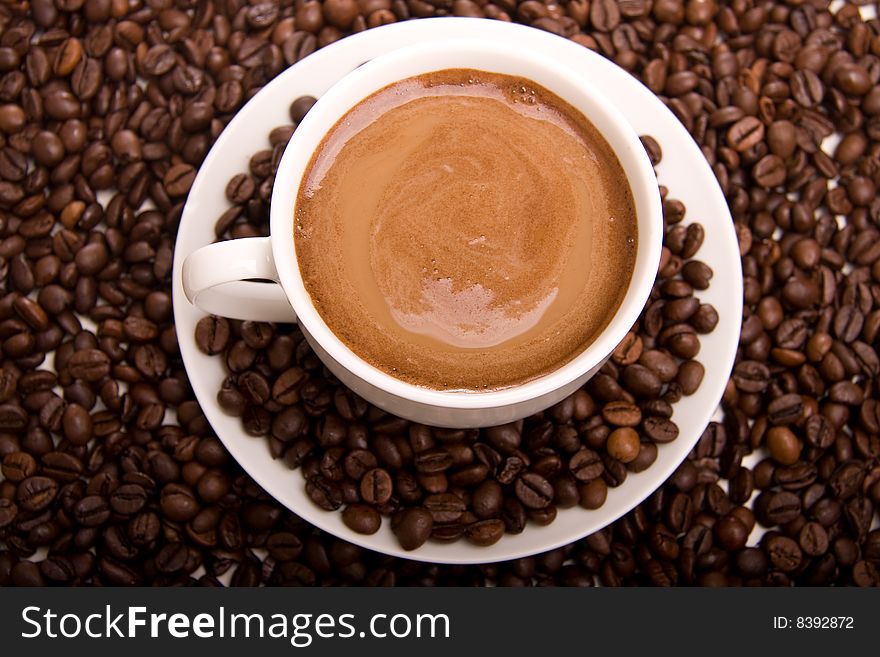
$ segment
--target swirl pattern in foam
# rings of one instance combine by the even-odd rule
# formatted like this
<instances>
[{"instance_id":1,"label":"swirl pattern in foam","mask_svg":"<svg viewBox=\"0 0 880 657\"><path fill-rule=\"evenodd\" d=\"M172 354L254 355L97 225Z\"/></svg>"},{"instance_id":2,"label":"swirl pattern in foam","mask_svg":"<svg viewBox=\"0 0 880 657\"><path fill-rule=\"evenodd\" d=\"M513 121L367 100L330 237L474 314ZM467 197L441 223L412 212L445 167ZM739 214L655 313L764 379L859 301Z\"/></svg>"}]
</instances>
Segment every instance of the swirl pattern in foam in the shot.
<instances>
[{"instance_id":1,"label":"swirl pattern in foam","mask_svg":"<svg viewBox=\"0 0 880 657\"><path fill-rule=\"evenodd\" d=\"M471 70L447 70L399 81L364 100L335 125L314 154L297 197L294 242L304 283L320 315L338 337L367 362L407 382L442 390L493 390L518 384L554 370L586 348L608 323L623 299L634 265L638 235L633 198L621 166L607 142L581 113L547 90L526 79Z\"/></svg>"}]
</instances>

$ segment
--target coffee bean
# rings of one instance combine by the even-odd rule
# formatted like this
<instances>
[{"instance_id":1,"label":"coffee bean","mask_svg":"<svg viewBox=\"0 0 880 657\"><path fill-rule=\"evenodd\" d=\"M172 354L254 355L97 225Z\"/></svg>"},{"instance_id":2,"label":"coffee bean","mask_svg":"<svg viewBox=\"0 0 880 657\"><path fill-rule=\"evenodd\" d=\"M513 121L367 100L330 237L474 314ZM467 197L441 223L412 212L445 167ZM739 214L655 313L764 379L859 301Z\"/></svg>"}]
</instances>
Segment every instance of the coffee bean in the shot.
<instances>
[{"instance_id":1,"label":"coffee bean","mask_svg":"<svg viewBox=\"0 0 880 657\"><path fill-rule=\"evenodd\" d=\"M365 473L377 467L378 462L374 454L364 449L356 449L347 453L344 459L343 467L346 475L355 480L359 480L363 477Z\"/></svg>"},{"instance_id":2,"label":"coffee bean","mask_svg":"<svg viewBox=\"0 0 880 657\"><path fill-rule=\"evenodd\" d=\"M807 522L800 531L798 541L803 552L809 556L819 556L827 552L829 545L828 535L824 527L815 522Z\"/></svg>"},{"instance_id":3,"label":"coffee bean","mask_svg":"<svg viewBox=\"0 0 880 657\"><path fill-rule=\"evenodd\" d=\"M151 47L147 52L142 64L145 73L152 76L160 76L172 70L176 64L173 50L168 46L163 44Z\"/></svg>"},{"instance_id":4,"label":"coffee bean","mask_svg":"<svg viewBox=\"0 0 880 657\"><path fill-rule=\"evenodd\" d=\"M606 447L608 454L617 460L623 463L628 463L634 460L638 457L640 449L640 441L638 433L633 429L629 427L622 427L614 430L609 436Z\"/></svg>"},{"instance_id":5,"label":"coffee bean","mask_svg":"<svg viewBox=\"0 0 880 657\"><path fill-rule=\"evenodd\" d=\"M433 520L429 511L421 507L411 507L402 511L392 521L392 530L404 550L410 551L416 549L425 543L430 536L433 528Z\"/></svg>"},{"instance_id":6,"label":"coffee bean","mask_svg":"<svg viewBox=\"0 0 880 657\"><path fill-rule=\"evenodd\" d=\"M93 437L93 423L92 418L86 409L77 404L68 404L63 412L62 427L63 433L66 439L75 445L86 445Z\"/></svg>"},{"instance_id":7,"label":"coffee bean","mask_svg":"<svg viewBox=\"0 0 880 657\"><path fill-rule=\"evenodd\" d=\"M600 456L595 452L589 449L584 448L579 450L573 455L569 461L569 469L574 477L579 481L586 482L599 477L604 469Z\"/></svg>"},{"instance_id":8,"label":"coffee bean","mask_svg":"<svg viewBox=\"0 0 880 657\"><path fill-rule=\"evenodd\" d=\"M187 486L180 484L172 483L166 485L161 491L160 507L163 514L170 520L177 522L183 522L191 520L199 512L198 504L191 490Z\"/></svg>"},{"instance_id":9,"label":"coffee bean","mask_svg":"<svg viewBox=\"0 0 880 657\"><path fill-rule=\"evenodd\" d=\"M595 479L579 485L578 490L580 494L579 504L586 509L598 509L604 504L608 494L608 487L604 480L600 479Z\"/></svg>"},{"instance_id":10,"label":"coffee bean","mask_svg":"<svg viewBox=\"0 0 880 657\"><path fill-rule=\"evenodd\" d=\"M289 113L291 120L295 123L300 123L311 108L316 102L316 98L309 96L302 96L293 101L290 107Z\"/></svg>"},{"instance_id":11,"label":"coffee bean","mask_svg":"<svg viewBox=\"0 0 880 657\"><path fill-rule=\"evenodd\" d=\"M510 424L496 427L491 427L486 430L486 437L489 443L498 450L503 453L508 453L514 451L519 447L521 439L521 432L516 429L515 425Z\"/></svg>"},{"instance_id":12,"label":"coffee bean","mask_svg":"<svg viewBox=\"0 0 880 657\"><path fill-rule=\"evenodd\" d=\"M43 474L52 478L59 482L70 482L78 480L79 476L84 472L84 466L81 460L74 456L63 452L48 452L42 456L41 461Z\"/></svg>"},{"instance_id":13,"label":"coffee bean","mask_svg":"<svg viewBox=\"0 0 880 657\"><path fill-rule=\"evenodd\" d=\"M377 532L381 524L381 516L373 507L366 504L355 504L347 506L343 511L342 516L343 521L351 530L360 534L371 535Z\"/></svg>"},{"instance_id":14,"label":"coffee bean","mask_svg":"<svg viewBox=\"0 0 880 657\"><path fill-rule=\"evenodd\" d=\"M256 186L252 178L246 174L239 174L231 179L226 188L226 197L231 203L238 204L242 204L248 201L254 193Z\"/></svg>"},{"instance_id":15,"label":"coffee bean","mask_svg":"<svg viewBox=\"0 0 880 657\"><path fill-rule=\"evenodd\" d=\"M658 443L664 443L673 441L678 437L679 431L678 426L674 423L666 418L654 417L649 417L644 420L642 424L642 428L646 436Z\"/></svg>"},{"instance_id":16,"label":"coffee bean","mask_svg":"<svg viewBox=\"0 0 880 657\"><path fill-rule=\"evenodd\" d=\"M624 386L635 395L642 397L657 397L661 391L663 383L657 374L643 365L637 364L632 364L624 368L621 379Z\"/></svg>"},{"instance_id":17,"label":"coffee bean","mask_svg":"<svg viewBox=\"0 0 880 657\"><path fill-rule=\"evenodd\" d=\"M690 324L698 333L703 334L711 333L718 324L719 318L718 314L714 307L708 304L701 304L690 320Z\"/></svg>"},{"instance_id":18,"label":"coffee bean","mask_svg":"<svg viewBox=\"0 0 880 657\"><path fill-rule=\"evenodd\" d=\"M429 495L423 499L423 506L431 513L434 523L450 523L459 520L466 510L466 506L463 500L453 493L443 493L439 494Z\"/></svg>"},{"instance_id":19,"label":"coffee bean","mask_svg":"<svg viewBox=\"0 0 880 657\"><path fill-rule=\"evenodd\" d=\"M37 468L37 462L31 455L25 452L11 452L3 457L2 462L2 473L5 478L12 482L20 482L36 474Z\"/></svg>"},{"instance_id":20,"label":"coffee bean","mask_svg":"<svg viewBox=\"0 0 880 657\"><path fill-rule=\"evenodd\" d=\"M200 350L209 355L220 353L225 349L230 337L230 331L227 319L211 316L201 318L197 324L195 336L196 343Z\"/></svg>"},{"instance_id":21,"label":"coffee bean","mask_svg":"<svg viewBox=\"0 0 880 657\"><path fill-rule=\"evenodd\" d=\"M393 483L389 474L386 470L379 468L374 468L365 473L360 481L360 491L361 497L366 503L379 505L387 503L393 492Z\"/></svg>"},{"instance_id":22,"label":"coffee bean","mask_svg":"<svg viewBox=\"0 0 880 657\"><path fill-rule=\"evenodd\" d=\"M58 486L56 482L49 478L44 476L32 476L26 478L20 482L17 488L16 501L19 508L31 512L41 511L48 507L55 498L58 492Z\"/></svg>"},{"instance_id":23,"label":"coffee bean","mask_svg":"<svg viewBox=\"0 0 880 657\"><path fill-rule=\"evenodd\" d=\"M295 367L285 371L277 378L272 387L272 397L276 402L287 405L297 403L300 398L299 392L306 378L306 372L300 368Z\"/></svg>"},{"instance_id":24,"label":"coffee bean","mask_svg":"<svg viewBox=\"0 0 880 657\"><path fill-rule=\"evenodd\" d=\"M9 500L4 498L0 498L0 530L12 524L16 517L18 510L16 504Z\"/></svg>"},{"instance_id":25,"label":"coffee bean","mask_svg":"<svg viewBox=\"0 0 880 657\"><path fill-rule=\"evenodd\" d=\"M778 155L772 154L768 154L762 158L757 162L752 170L752 175L756 183L764 188L772 188L781 185L785 180L786 173L784 161Z\"/></svg>"},{"instance_id":26,"label":"coffee bean","mask_svg":"<svg viewBox=\"0 0 880 657\"><path fill-rule=\"evenodd\" d=\"M748 535L748 531L745 525L735 517L730 514L719 519L715 524L713 528L715 536L722 547L727 550L734 551L744 548Z\"/></svg>"},{"instance_id":27,"label":"coffee bean","mask_svg":"<svg viewBox=\"0 0 880 657\"><path fill-rule=\"evenodd\" d=\"M728 130L726 136L727 142L729 146L738 152L748 151L764 139L764 125L757 117L749 116L741 119L732 125Z\"/></svg>"},{"instance_id":28,"label":"coffee bean","mask_svg":"<svg viewBox=\"0 0 880 657\"><path fill-rule=\"evenodd\" d=\"M698 389L702 382L705 372L705 367L698 361L694 360L690 360L683 363L679 370L676 380L680 387L683 395L689 395L694 394Z\"/></svg>"},{"instance_id":29,"label":"coffee bean","mask_svg":"<svg viewBox=\"0 0 880 657\"><path fill-rule=\"evenodd\" d=\"M621 401L614 401L605 405L602 410L602 417L609 423L615 426L628 427L636 426L641 420L641 412L639 408L632 403Z\"/></svg>"},{"instance_id":30,"label":"coffee bean","mask_svg":"<svg viewBox=\"0 0 880 657\"><path fill-rule=\"evenodd\" d=\"M871 89L872 85L870 78L866 70L855 64L844 64L838 68L834 73L833 79L835 86L845 93L852 95L864 95Z\"/></svg>"},{"instance_id":31,"label":"coffee bean","mask_svg":"<svg viewBox=\"0 0 880 657\"><path fill-rule=\"evenodd\" d=\"M124 515L132 515L140 511L147 502L148 497L146 492L141 485L133 484L124 484L115 490L110 497L110 506L116 513L120 513Z\"/></svg>"},{"instance_id":32,"label":"coffee bean","mask_svg":"<svg viewBox=\"0 0 880 657\"><path fill-rule=\"evenodd\" d=\"M414 460L416 470L421 473L429 474L442 472L448 469L452 464L452 457L445 449L439 448L422 451L416 455Z\"/></svg>"},{"instance_id":33,"label":"coffee bean","mask_svg":"<svg viewBox=\"0 0 880 657\"><path fill-rule=\"evenodd\" d=\"M73 513L74 517L79 524L84 527L96 527L105 523L111 517L111 510L105 499L97 495L91 495L83 498L74 506Z\"/></svg>"},{"instance_id":34,"label":"coffee bean","mask_svg":"<svg viewBox=\"0 0 880 657\"><path fill-rule=\"evenodd\" d=\"M32 587L45 586L45 581L36 563L28 561L21 561L12 566L10 573L10 580L13 585L18 586L27 586Z\"/></svg>"},{"instance_id":35,"label":"coffee bean","mask_svg":"<svg viewBox=\"0 0 880 657\"><path fill-rule=\"evenodd\" d=\"M473 512L478 519L485 519L497 517L501 514L503 507L503 490L500 484L493 480L486 480L474 491L472 499Z\"/></svg>"},{"instance_id":36,"label":"coffee bean","mask_svg":"<svg viewBox=\"0 0 880 657\"><path fill-rule=\"evenodd\" d=\"M195 170L191 165L185 164L174 164L165 174L163 180L163 185L169 196L174 197L186 196L195 178Z\"/></svg>"},{"instance_id":37,"label":"coffee bean","mask_svg":"<svg viewBox=\"0 0 880 657\"><path fill-rule=\"evenodd\" d=\"M75 378L90 382L94 382L98 381L109 374L110 370L110 361L107 355L101 351L96 349L85 349L80 351L75 352L70 358L67 365L71 375Z\"/></svg>"},{"instance_id":38,"label":"coffee bean","mask_svg":"<svg viewBox=\"0 0 880 657\"><path fill-rule=\"evenodd\" d=\"M549 505L553 497L553 487L545 478L535 473L525 473L516 480L514 488L517 498L522 504L531 509L541 509Z\"/></svg>"},{"instance_id":39,"label":"coffee bean","mask_svg":"<svg viewBox=\"0 0 880 657\"><path fill-rule=\"evenodd\" d=\"M787 537L778 535L771 537L762 543L764 548L768 555L771 563L782 572L790 572L796 569L801 564L802 558L802 553L800 548L795 541Z\"/></svg>"},{"instance_id":40,"label":"coffee bean","mask_svg":"<svg viewBox=\"0 0 880 657\"><path fill-rule=\"evenodd\" d=\"M653 165L657 165L662 159L662 148L655 138L649 135L641 135L639 138L647 153ZM648 84L652 89L656 86L661 86L658 79L655 85Z\"/></svg>"},{"instance_id":41,"label":"coffee bean","mask_svg":"<svg viewBox=\"0 0 880 657\"><path fill-rule=\"evenodd\" d=\"M805 107L813 107L821 102L825 91L821 79L810 69L796 71L793 75L790 83L792 96L796 102Z\"/></svg>"},{"instance_id":42,"label":"coffee bean","mask_svg":"<svg viewBox=\"0 0 880 657\"><path fill-rule=\"evenodd\" d=\"M611 0L599 0L591 4L590 11L590 20L592 25L601 32L609 32L616 28L620 21L620 9L617 3Z\"/></svg>"},{"instance_id":43,"label":"coffee bean","mask_svg":"<svg viewBox=\"0 0 880 657\"><path fill-rule=\"evenodd\" d=\"M504 522L498 519L488 519L469 524L465 531L465 535L467 539L476 545L483 547L491 546L499 541L505 532L505 527Z\"/></svg>"},{"instance_id":44,"label":"coffee bean","mask_svg":"<svg viewBox=\"0 0 880 657\"><path fill-rule=\"evenodd\" d=\"M789 429L785 427L773 427L768 431L766 439L768 448L772 457L779 463L783 465L790 465L796 462L800 456L802 446L796 435Z\"/></svg>"},{"instance_id":45,"label":"coffee bean","mask_svg":"<svg viewBox=\"0 0 880 657\"><path fill-rule=\"evenodd\" d=\"M785 524L798 516L801 510L801 502L797 495L784 491L776 493L762 493L755 501L755 515L759 522L766 526L774 526L778 524Z\"/></svg>"},{"instance_id":46,"label":"coffee bean","mask_svg":"<svg viewBox=\"0 0 880 657\"><path fill-rule=\"evenodd\" d=\"M782 425L790 424L800 419L803 412L803 400L801 396L791 393L772 400L768 406L768 417L773 424Z\"/></svg>"},{"instance_id":47,"label":"coffee bean","mask_svg":"<svg viewBox=\"0 0 880 657\"><path fill-rule=\"evenodd\" d=\"M864 480L865 474L863 467L859 463L852 461L847 461L839 465L833 472L829 481L829 485L835 496L840 499L847 499L854 495L861 485Z\"/></svg>"}]
</instances>

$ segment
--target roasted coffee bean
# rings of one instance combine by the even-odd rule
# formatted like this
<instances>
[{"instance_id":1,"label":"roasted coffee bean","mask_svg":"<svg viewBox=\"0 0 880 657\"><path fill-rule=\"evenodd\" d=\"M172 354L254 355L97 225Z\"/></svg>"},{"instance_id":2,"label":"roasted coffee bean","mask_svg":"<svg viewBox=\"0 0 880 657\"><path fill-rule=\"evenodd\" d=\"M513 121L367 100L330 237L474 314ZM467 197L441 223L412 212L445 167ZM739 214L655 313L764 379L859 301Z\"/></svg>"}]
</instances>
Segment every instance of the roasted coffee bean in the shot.
<instances>
[{"instance_id":1,"label":"roasted coffee bean","mask_svg":"<svg viewBox=\"0 0 880 657\"><path fill-rule=\"evenodd\" d=\"M763 546L769 557L771 563L778 569L783 572L792 572L800 566L802 559L802 551L796 542L790 538L783 536L775 535L762 542Z\"/></svg>"},{"instance_id":2,"label":"roasted coffee bean","mask_svg":"<svg viewBox=\"0 0 880 657\"><path fill-rule=\"evenodd\" d=\"M196 343L201 351L210 355L222 352L225 348L230 338L230 331L228 322L225 319L212 316L201 318L197 324L195 336Z\"/></svg>"},{"instance_id":3,"label":"roasted coffee bean","mask_svg":"<svg viewBox=\"0 0 880 657\"><path fill-rule=\"evenodd\" d=\"M595 452L589 449L584 448L579 450L573 455L569 461L569 469L574 477L579 481L586 482L600 476L604 469L600 456Z\"/></svg>"},{"instance_id":4,"label":"roasted coffee bean","mask_svg":"<svg viewBox=\"0 0 880 657\"><path fill-rule=\"evenodd\" d=\"M817 470L815 466L805 462L801 461L787 467L777 468L774 473L774 479L777 484L785 490L800 490L809 486L817 479Z\"/></svg>"},{"instance_id":5,"label":"roasted coffee bean","mask_svg":"<svg viewBox=\"0 0 880 657\"><path fill-rule=\"evenodd\" d=\"M365 473L360 481L360 489L361 498L366 502L370 504L381 505L386 503L390 499L393 492L393 482L390 475L386 470L379 468L373 468Z\"/></svg>"},{"instance_id":6,"label":"roasted coffee bean","mask_svg":"<svg viewBox=\"0 0 880 657\"><path fill-rule=\"evenodd\" d=\"M17 486L16 495L16 503L20 509L31 512L36 512L41 511L49 507L55 498L58 492L58 484L53 480L44 476L32 476L22 480Z\"/></svg>"},{"instance_id":7,"label":"roasted coffee bean","mask_svg":"<svg viewBox=\"0 0 880 657\"><path fill-rule=\"evenodd\" d=\"M497 517L502 513L504 497L502 486L495 481L490 479L480 484L474 492L472 496L472 506L474 515L480 519L485 519Z\"/></svg>"},{"instance_id":8,"label":"roasted coffee bean","mask_svg":"<svg viewBox=\"0 0 880 657\"><path fill-rule=\"evenodd\" d=\"M829 545L828 534L823 526L815 522L807 522L800 531L798 541L801 548L806 555L814 557L819 556L827 552Z\"/></svg>"},{"instance_id":9,"label":"roasted coffee bean","mask_svg":"<svg viewBox=\"0 0 880 657\"><path fill-rule=\"evenodd\" d=\"M622 427L614 430L609 436L606 446L609 455L615 459L623 463L628 463L634 460L638 457L640 449L640 441L638 433L633 429L629 427Z\"/></svg>"},{"instance_id":10,"label":"roasted coffee bean","mask_svg":"<svg viewBox=\"0 0 880 657\"><path fill-rule=\"evenodd\" d=\"M90 495L81 499L73 508L73 514L76 521L84 527L96 527L105 523L111 517L111 510L105 499L98 495Z\"/></svg>"},{"instance_id":11,"label":"roasted coffee bean","mask_svg":"<svg viewBox=\"0 0 880 657\"><path fill-rule=\"evenodd\" d=\"M765 526L771 527L780 524L784 524L796 518L801 510L801 502L799 497L793 493L784 491L776 493L762 493L755 501L755 514L758 521Z\"/></svg>"},{"instance_id":12,"label":"roasted coffee bean","mask_svg":"<svg viewBox=\"0 0 880 657\"><path fill-rule=\"evenodd\" d=\"M434 523L449 523L457 521L466 510L466 506L463 500L453 493L443 493L439 494L429 495L423 499L423 506L431 513Z\"/></svg>"},{"instance_id":13,"label":"roasted coffee bean","mask_svg":"<svg viewBox=\"0 0 880 657\"><path fill-rule=\"evenodd\" d=\"M357 449L347 453L344 459L343 467L346 475L355 480L359 480L363 477L365 473L377 467L378 463L376 458L373 453L363 449Z\"/></svg>"},{"instance_id":14,"label":"roasted coffee bean","mask_svg":"<svg viewBox=\"0 0 880 657\"><path fill-rule=\"evenodd\" d=\"M646 436L658 443L665 443L673 441L678 437L679 430L676 424L666 418L656 417L647 417L642 424L642 428Z\"/></svg>"},{"instance_id":15,"label":"roasted coffee bean","mask_svg":"<svg viewBox=\"0 0 880 657\"><path fill-rule=\"evenodd\" d=\"M430 536L433 528L433 520L430 512L422 507L411 507L399 512L399 515L392 519L392 530L403 549L409 551L414 550L424 544Z\"/></svg>"},{"instance_id":16,"label":"roasted coffee bean","mask_svg":"<svg viewBox=\"0 0 880 657\"><path fill-rule=\"evenodd\" d=\"M110 370L110 360L105 353L97 349L85 349L80 351L76 351L70 358L67 364L68 369L70 373L74 378L81 379L88 382L96 382L109 374Z\"/></svg>"},{"instance_id":17,"label":"roasted coffee bean","mask_svg":"<svg viewBox=\"0 0 880 657\"><path fill-rule=\"evenodd\" d=\"M0 529L10 525L15 520L18 510L16 505L10 500L0 498Z\"/></svg>"},{"instance_id":18,"label":"roasted coffee bean","mask_svg":"<svg viewBox=\"0 0 880 657\"><path fill-rule=\"evenodd\" d=\"M526 473L517 478L515 484L515 491L517 498L522 504L531 509L541 509L547 507L551 502L553 498L553 487L545 478L535 473Z\"/></svg>"},{"instance_id":19,"label":"roasted coffee bean","mask_svg":"<svg viewBox=\"0 0 880 657\"><path fill-rule=\"evenodd\" d=\"M25 428L28 420L27 411L19 406L12 404L2 404L0 407L0 429L7 431L17 431Z\"/></svg>"},{"instance_id":20,"label":"roasted coffee bean","mask_svg":"<svg viewBox=\"0 0 880 657\"><path fill-rule=\"evenodd\" d=\"M186 485L171 483L162 488L161 492L160 507L164 515L170 520L177 522L185 522L190 520L198 513L199 509L198 504L192 491Z\"/></svg>"},{"instance_id":21,"label":"roasted coffee bean","mask_svg":"<svg viewBox=\"0 0 880 657\"><path fill-rule=\"evenodd\" d=\"M782 425L790 424L800 419L803 412L803 400L800 395L792 393L784 395L770 402L767 407L768 417L773 424Z\"/></svg>"},{"instance_id":22,"label":"roasted coffee bean","mask_svg":"<svg viewBox=\"0 0 880 657\"><path fill-rule=\"evenodd\" d=\"M113 492L110 498L110 505L113 511L125 515L132 515L138 512L144 507L148 500L147 494L142 486L135 484L123 484Z\"/></svg>"},{"instance_id":23,"label":"roasted coffee bean","mask_svg":"<svg viewBox=\"0 0 880 657\"><path fill-rule=\"evenodd\" d=\"M767 432L766 443L772 457L779 463L783 465L790 465L796 462L800 456L802 446L796 435L792 431L786 427L773 427Z\"/></svg>"},{"instance_id":24,"label":"roasted coffee bean","mask_svg":"<svg viewBox=\"0 0 880 657\"><path fill-rule=\"evenodd\" d=\"M860 488L865 477L864 467L860 463L853 461L847 461L839 465L834 471L829 480L829 485L836 498L845 500L849 498Z\"/></svg>"},{"instance_id":25,"label":"roasted coffee bean","mask_svg":"<svg viewBox=\"0 0 880 657\"><path fill-rule=\"evenodd\" d=\"M290 107L289 113L291 120L295 123L300 123L311 108L317 101L314 97L308 96L302 96L293 101Z\"/></svg>"},{"instance_id":26,"label":"roasted coffee bean","mask_svg":"<svg viewBox=\"0 0 880 657\"><path fill-rule=\"evenodd\" d=\"M764 139L764 125L757 117L749 116L743 118L736 122L727 130L726 137L728 145L736 151L741 152L748 151Z\"/></svg>"},{"instance_id":27,"label":"roasted coffee bean","mask_svg":"<svg viewBox=\"0 0 880 657\"><path fill-rule=\"evenodd\" d=\"M373 507L366 504L354 504L345 508L342 513L343 522L353 531L357 533L369 535L374 534L379 530L381 523L381 517L378 511Z\"/></svg>"},{"instance_id":28,"label":"roasted coffee bean","mask_svg":"<svg viewBox=\"0 0 880 657\"><path fill-rule=\"evenodd\" d=\"M31 455L25 452L12 452L3 457L2 462L2 474L8 481L15 482L20 482L36 474L37 468L37 462Z\"/></svg>"},{"instance_id":29,"label":"roasted coffee bean","mask_svg":"<svg viewBox=\"0 0 880 657\"><path fill-rule=\"evenodd\" d=\"M429 474L443 472L452 466L452 457L445 449L439 448L422 451L414 457L414 462L416 470L421 473Z\"/></svg>"},{"instance_id":30,"label":"roasted coffee bean","mask_svg":"<svg viewBox=\"0 0 880 657\"><path fill-rule=\"evenodd\" d=\"M602 416L608 423L615 426L628 427L637 426L641 420L641 411L636 405L628 402L620 401L614 401L605 405L602 410Z\"/></svg>"},{"instance_id":31,"label":"roasted coffee bean","mask_svg":"<svg viewBox=\"0 0 880 657\"><path fill-rule=\"evenodd\" d=\"M163 184L166 191L170 197L181 197L187 195L195 177L195 170L190 164L174 164L165 174L163 180Z\"/></svg>"},{"instance_id":32,"label":"roasted coffee bean","mask_svg":"<svg viewBox=\"0 0 880 657\"><path fill-rule=\"evenodd\" d=\"M62 423L62 427L63 433L66 439L75 445L86 445L93 437L93 422L92 418L86 409L77 404L68 404L63 412Z\"/></svg>"},{"instance_id":33,"label":"roasted coffee bean","mask_svg":"<svg viewBox=\"0 0 880 657\"><path fill-rule=\"evenodd\" d=\"M492 545L498 542L505 532L505 526L503 521L496 519L486 519L468 525L465 531L465 535L468 540L477 545L484 547Z\"/></svg>"},{"instance_id":34,"label":"roasted coffee bean","mask_svg":"<svg viewBox=\"0 0 880 657\"><path fill-rule=\"evenodd\" d=\"M725 549L731 551L736 551L745 547L746 541L748 537L748 528L738 519L730 514L719 519L714 525L713 530L716 538L721 546Z\"/></svg>"},{"instance_id":35,"label":"roasted coffee bean","mask_svg":"<svg viewBox=\"0 0 880 657\"><path fill-rule=\"evenodd\" d=\"M338 509L342 503L342 492L339 486L333 482L319 475L309 478L306 483L306 491L309 497L315 504L324 509L330 511Z\"/></svg>"}]
</instances>

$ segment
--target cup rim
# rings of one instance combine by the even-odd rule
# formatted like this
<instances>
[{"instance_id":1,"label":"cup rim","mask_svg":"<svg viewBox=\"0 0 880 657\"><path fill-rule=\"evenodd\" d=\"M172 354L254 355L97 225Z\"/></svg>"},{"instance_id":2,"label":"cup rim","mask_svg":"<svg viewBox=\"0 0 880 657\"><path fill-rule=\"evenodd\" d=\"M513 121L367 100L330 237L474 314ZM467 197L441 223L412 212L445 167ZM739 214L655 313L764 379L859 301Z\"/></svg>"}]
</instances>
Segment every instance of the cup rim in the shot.
<instances>
[{"instance_id":1,"label":"cup rim","mask_svg":"<svg viewBox=\"0 0 880 657\"><path fill-rule=\"evenodd\" d=\"M653 167L636 133L605 96L580 73L540 53L524 50L513 44L486 42L471 38L452 38L409 46L378 56L353 70L322 95L297 128L287 145L278 166L272 193L270 211L271 246L280 283L297 316L297 321L328 355L356 377L394 396L418 403L439 407L476 410L511 406L547 395L571 383L603 362L636 322L652 289L662 247L662 208ZM401 75L397 79L457 67L442 64L443 58L451 49L479 54L494 53L538 67L588 96L591 102L589 110L565 98L591 121L596 114L613 127L616 136L625 142L636 162L632 171L621 163L635 199L644 196L647 213L637 212L639 234L636 260L646 254L648 274L637 279L634 271L627 285L624 298L615 314L594 340L576 356L551 372L517 385L490 391L443 391L408 383L377 368L355 353L333 333L313 304L303 282L295 251L292 247L294 211L299 189L311 158L327 131L315 133L317 123L329 120L321 114L327 113L332 119L331 126L362 100L389 83L370 84L368 91L350 102L341 102L352 87L364 82L380 68L427 57L431 64L418 72ZM309 150L302 166L295 168L298 151ZM278 185L278 180L295 180L295 184ZM290 236L291 242L276 237L280 235ZM313 144L302 147L304 140ZM607 129L601 132L607 140Z\"/></svg>"}]
</instances>

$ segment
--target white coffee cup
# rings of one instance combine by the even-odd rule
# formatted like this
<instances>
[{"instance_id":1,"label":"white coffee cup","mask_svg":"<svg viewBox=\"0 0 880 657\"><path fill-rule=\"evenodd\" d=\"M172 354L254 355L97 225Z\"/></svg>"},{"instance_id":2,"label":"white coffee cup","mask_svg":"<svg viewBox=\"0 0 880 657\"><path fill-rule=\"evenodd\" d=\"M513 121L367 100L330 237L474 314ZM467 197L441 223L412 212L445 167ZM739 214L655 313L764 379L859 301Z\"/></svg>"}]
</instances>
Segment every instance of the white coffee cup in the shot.
<instances>
[{"instance_id":1,"label":"white coffee cup","mask_svg":"<svg viewBox=\"0 0 880 657\"><path fill-rule=\"evenodd\" d=\"M320 98L295 131L278 166L271 202L270 237L238 239L207 245L186 257L181 278L187 299L206 312L231 318L281 322L297 322L312 348L340 381L371 403L404 418L433 426L467 428L504 424L546 409L574 392L596 373L635 322L650 295L659 263L663 230L661 203L653 168L636 134L605 97L582 75L543 55L508 44L465 39L447 39L403 48L373 59L349 73ZM349 110L376 91L407 77L453 68L469 68L528 78L553 92L583 113L598 129L618 156L634 196L638 226L638 243L635 267L622 303L608 325L582 353L550 373L517 386L489 392L448 392L421 387L399 380L366 362L336 337L317 312L303 284L293 243L293 221L297 192L311 158L325 135Z\"/></svg>"}]
</instances>

